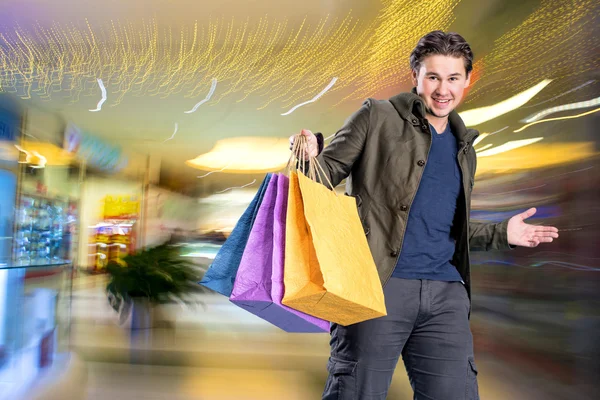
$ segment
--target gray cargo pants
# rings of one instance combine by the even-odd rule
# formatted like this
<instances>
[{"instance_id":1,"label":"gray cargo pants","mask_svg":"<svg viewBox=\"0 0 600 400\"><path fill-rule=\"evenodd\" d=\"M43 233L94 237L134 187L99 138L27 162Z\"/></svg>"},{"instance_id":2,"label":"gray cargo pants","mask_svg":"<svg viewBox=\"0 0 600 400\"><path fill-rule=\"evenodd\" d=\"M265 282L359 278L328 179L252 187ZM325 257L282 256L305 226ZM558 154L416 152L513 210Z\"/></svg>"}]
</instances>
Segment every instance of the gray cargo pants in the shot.
<instances>
[{"instance_id":1,"label":"gray cargo pants","mask_svg":"<svg viewBox=\"0 0 600 400\"><path fill-rule=\"evenodd\" d=\"M384 290L388 316L348 326L331 324L331 355L327 366L329 374L322 400L366 400L385 399L400 355L403 359L414 394L414 400L479 400L476 368L473 355L473 342L468 319L470 304L466 290L462 283L424 280L411 280L391 278Z\"/></svg>"}]
</instances>

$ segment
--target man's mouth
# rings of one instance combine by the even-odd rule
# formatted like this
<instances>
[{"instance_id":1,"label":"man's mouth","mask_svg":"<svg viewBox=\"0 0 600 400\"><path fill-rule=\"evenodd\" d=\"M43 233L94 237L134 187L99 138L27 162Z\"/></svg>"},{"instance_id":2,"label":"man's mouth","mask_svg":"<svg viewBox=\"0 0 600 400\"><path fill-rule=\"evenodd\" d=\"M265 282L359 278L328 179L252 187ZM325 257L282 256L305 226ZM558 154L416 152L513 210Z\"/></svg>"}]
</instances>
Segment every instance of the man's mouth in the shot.
<instances>
[{"instance_id":1,"label":"man's mouth","mask_svg":"<svg viewBox=\"0 0 600 400\"><path fill-rule=\"evenodd\" d=\"M449 99L438 99L434 98L434 101L441 104L446 104L451 100Z\"/></svg>"}]
</instances>

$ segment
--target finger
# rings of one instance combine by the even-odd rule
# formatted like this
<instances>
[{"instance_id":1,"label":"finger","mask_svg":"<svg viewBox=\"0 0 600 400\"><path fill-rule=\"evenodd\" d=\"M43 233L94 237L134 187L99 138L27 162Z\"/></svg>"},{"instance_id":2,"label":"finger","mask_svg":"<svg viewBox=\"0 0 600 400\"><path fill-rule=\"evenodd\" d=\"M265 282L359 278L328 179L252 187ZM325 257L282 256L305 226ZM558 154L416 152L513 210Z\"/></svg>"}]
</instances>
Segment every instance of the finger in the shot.
<instances>
[{"instance_id":1,"label":"finger","mask_svg":"<svg viewBox=\"0 0 600 400\"><path fill-rule=\"evenodd\" d=\"M535 240L532 240L528 242L530 247L536 247L538 246L540 242Z\"/></svg>"},{"instance_id":2,"label":"finger","mask_svg":"<svg viewBox=\"0 0 600 400\"><path fill-rule=\"evenodd\" d=\"M536 208L531 208L520 214L519 215L523 221L524 220L527 219L534 215L536 212L537 211Z\"/></svg>"},{"instance_id":3,"label":"finger","mask_svg":"<svg viewBox=\"0 0 600 400\"><path fill-rule=\"evenodd\" d=\"M535 239L534 240L540 243L549 243L553 242L553 238L549 237L538 237Z\"/></svg>"},{"instance_id":4,"label":"finger","mask_svg":"<svg viewBox=\"0 0 600 400\"><path fill-rule=\"evenodd\" d=\"M536 231L553 232L558 232L558 230L556 227L546 226L536 226Z\"/></svg>"},{"instance_id":5,"label":"finger","mask_svg":"<svg viewBox=\"0 0 600 400\"><path fill-rule=\"evenodd\" d=\"M301 131L301 135L309 137L314 134L309 130L305 129L302 129Z\"/></svg>"},{"instance_id":6,"label":"finger","mask_svg":"<svg viewBox=\"0 0 600 400\"><path fill-rule=\"evenodd\" d=\"M558 238L559 236L559 234L555 232L542 232L536 231L535 234L536 236L541 237L545 237Z\"/></svg>"}]
</instances>

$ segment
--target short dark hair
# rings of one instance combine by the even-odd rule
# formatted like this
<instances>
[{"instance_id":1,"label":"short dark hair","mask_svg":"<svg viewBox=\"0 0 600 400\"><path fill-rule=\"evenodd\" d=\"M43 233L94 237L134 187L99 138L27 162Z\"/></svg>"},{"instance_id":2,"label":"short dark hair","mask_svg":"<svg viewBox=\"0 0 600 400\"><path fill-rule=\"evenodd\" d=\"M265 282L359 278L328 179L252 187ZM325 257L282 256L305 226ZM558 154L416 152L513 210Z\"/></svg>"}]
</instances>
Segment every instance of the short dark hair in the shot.
<instances>
[{"instance_id":1,"label":"short dark hair","mask_svg":"<svg viewBox=\"0 0 600 400\"><path fill-rule=\"evenodd\" d=\"M457 33L451 32L446 33L439 30L428 33L420 39L410 56L410 66L412 70L418 72L421 66L422 61L429 55L440 55L458 57L462 57L464 60L467 77L473 69L473 53L470 46L462 36Z\"/></svg>"}]
</instances>

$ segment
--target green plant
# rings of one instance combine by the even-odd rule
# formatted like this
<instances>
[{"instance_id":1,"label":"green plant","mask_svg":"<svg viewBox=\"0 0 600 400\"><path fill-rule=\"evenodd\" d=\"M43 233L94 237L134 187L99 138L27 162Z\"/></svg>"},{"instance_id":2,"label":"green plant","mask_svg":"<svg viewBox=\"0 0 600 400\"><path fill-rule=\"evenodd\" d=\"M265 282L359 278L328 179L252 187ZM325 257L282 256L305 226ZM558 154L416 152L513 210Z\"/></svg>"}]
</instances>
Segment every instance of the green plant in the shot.
<instances>
[{"instance_id":1,"label":"green plant","mask_svg":"<svg viewBox=\"0 0 600 400\"><path fill-rule=\"evenodd\" d=\"M179 248L166 245L161 245L156 247L143 250L125 257L117 262L111 261L106 268L110 278L106 289L112 306L116 311L120 309L122 301L128 302L135 298L146 298L153 304L160 303L174 297L185 302L185 294L198 291L200 274L194 264L179 256Z\"/></svg>"}]
</instances>

